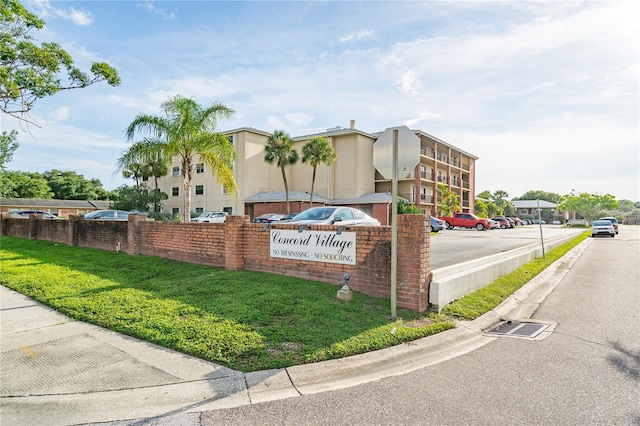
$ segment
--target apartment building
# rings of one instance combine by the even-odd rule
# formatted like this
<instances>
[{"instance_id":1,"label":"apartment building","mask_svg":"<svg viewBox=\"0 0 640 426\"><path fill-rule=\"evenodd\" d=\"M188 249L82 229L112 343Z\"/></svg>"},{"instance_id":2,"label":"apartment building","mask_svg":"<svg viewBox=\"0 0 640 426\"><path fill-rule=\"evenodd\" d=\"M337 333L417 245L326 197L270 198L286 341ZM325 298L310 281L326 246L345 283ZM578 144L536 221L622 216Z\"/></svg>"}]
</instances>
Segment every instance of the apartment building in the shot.
<instances>
[{"instance_id":1,"label":"apartment building","mask_svg":"<svg viewBox=\"0 0 640 426\"><path fill-rule=\"evenodd\" d=\"M348 128L338 127L310 135L292 136L295 148L300 154L302 146L314 137L326 137L336 153L336 161L331 165L319 165L316 171L313 201L315 205L327 204L353 206L379 219L382 224L390 224L391 180L383 178L374 167L374 147L380 133L370 134L356 129L353 119ZM238 191L235 197L226 190L206 168L206 164L197 161L193 179L192 208L195 213L206 211L225 211L231 214L246 214L253 218L264 213L286 213L286 207L282 176L279 167L264 162L264 149L269 133L253 128L241 128L223 132L230 138L236 149L238 160L234 170ZM425 214L436 215L438 183L444 183L460 197L462 211L473 212L475 184L475 165L476 157L422 131L412 130L419 139L420 147L415 168L398 181L398 195L409 202L413 203ZM309 207L312 173L312 167L299 161L297 165L286 167L291 211L298 212ZM180 167L176 161L168 175L158 180L159 188L168 194L169 198L164 204L164 211L176 214L184 214L182 181Z\"/></svg>"}]
</instances>

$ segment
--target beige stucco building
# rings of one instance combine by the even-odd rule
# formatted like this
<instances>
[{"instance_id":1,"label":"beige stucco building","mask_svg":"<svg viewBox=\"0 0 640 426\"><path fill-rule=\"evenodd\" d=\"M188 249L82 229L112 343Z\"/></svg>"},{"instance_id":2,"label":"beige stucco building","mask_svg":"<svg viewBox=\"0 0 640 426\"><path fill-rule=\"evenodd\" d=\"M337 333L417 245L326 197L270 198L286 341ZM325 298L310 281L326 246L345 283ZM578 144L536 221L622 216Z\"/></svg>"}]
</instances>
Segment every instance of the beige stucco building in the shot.
<instances>
[{"instance_id":1,"label":"beige stucco building","mask_svg":"<svg viewBox=\"0 0 640 426\"><path fill-rule=\"evenodd\" d=\"M353 119L348 128L337 127L320 133L293 137L295 149L301 154L301 147L313 137L326 137L336 153L336 161L331 165L321 165L317 168L313 199L315 205L323 203L354 206L377 218L384 224L389 224L391 196L391 181L382 177L374 168L374 154L375 144L380 134L370 134L356 129ZM231 214L246 214L252 218L264 213L287 213L284 198L284 186L280 169L264 161L264 149L269 133L253 128L240 128L223 132L230 137L236 149L238 160L234 169L238 190L235 197L222 187L206 168L205 164L198 161L194 175L192 191L192 210L196 213L207 211L226 211ZM420 147L415 169L398 181L398 195L417 206L425 214L436 215L438 181L444 183L460 197L462 211L473 212L475 184L475 156L459 149L420 130L412 130L419 138ZM291 212L298 212L309 207L309 192L311 188L312 167L300 161L286 169L289 185ZM177 161L168 175L158 180L159 188L168 194L169 198L164 204L164 212L184 214L182 179Z\"/></svg>"}]
</instances>

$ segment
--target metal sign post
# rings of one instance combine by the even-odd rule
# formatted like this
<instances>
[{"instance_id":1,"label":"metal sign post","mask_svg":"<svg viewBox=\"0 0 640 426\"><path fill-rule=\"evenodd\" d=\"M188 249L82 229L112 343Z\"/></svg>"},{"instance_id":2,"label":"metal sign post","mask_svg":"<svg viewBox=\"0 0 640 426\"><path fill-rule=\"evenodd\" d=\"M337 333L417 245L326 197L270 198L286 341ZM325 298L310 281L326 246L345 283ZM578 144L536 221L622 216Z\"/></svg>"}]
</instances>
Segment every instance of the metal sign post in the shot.
<instances>
[{"instance_id":1,"label":"metal sign post","mask_svg":"<svg viewBox=\"0 0 640 426\"><path fill-rule=\"evenodd\" d=\"M537 199L537 205L538 217L540 233L542 249L542 257L545 258L545 251L543 235L542 228L541 212L539 199L538 201Z\"/></svg>"},{"instance_id":2,"label":"metal sign post","mask_svg":"<svg viewBox=\"0 0 640 426\"><path fill-rule=\"evenodd\" d=\"M397 295L397 207L398 175L397 171L398 165L398 130L394 128L393 133L392 166L392 215L391 213L392 223L391 252L391 318L394 322L397 317L396 311Z\"/></svg>"}]
</instances>

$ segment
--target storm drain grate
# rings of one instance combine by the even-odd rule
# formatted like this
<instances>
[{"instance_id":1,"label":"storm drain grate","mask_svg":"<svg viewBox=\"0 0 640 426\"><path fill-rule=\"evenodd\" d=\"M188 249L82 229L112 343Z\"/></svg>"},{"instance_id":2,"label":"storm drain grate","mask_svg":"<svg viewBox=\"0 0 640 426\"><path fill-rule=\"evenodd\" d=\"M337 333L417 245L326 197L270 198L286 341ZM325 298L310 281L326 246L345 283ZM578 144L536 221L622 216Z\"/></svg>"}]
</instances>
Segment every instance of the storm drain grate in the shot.
<instances>
[{"instance_id":1,"label":"storm drain grate","mask_svg":"<svg viewBox=\"0 0 640 426\"><path fill-rule=\"evenodd\" d=\"M534 338L547 328L548 328L550 324L530 323L511 321L507 321L500 324L487 332L488 334L509 336Z\"/></svg>"}]
</instances>

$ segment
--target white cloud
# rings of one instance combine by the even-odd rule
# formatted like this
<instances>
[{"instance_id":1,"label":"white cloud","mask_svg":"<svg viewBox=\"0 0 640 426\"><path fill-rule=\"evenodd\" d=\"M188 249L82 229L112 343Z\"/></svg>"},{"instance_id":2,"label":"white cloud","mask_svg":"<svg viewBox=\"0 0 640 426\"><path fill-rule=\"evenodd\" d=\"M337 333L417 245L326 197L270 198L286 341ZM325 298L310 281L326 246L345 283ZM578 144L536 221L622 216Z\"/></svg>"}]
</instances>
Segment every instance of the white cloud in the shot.
<instances>
[{"instance_id":1,"label":"white cloud","mask_svg":"<svg viewBox=\"0 0 640 426\"><path fill-rule=\"evenodd\" d=\"M55 17L70 21L79 26L86 26L91 25L94 19L92 14L84 10L76 10L75 8L71 7L67 10L62 9L52 6L49 0L39 0L35 1L30 1L29 5L35 6L38 10L37 14L42 18Z\"/></svg>"},{"instance_id":2,"label":"white cloud","mask_svg":"<svg viewBox=\"0 0 640 426\"><path fill-rule=\"evenodd\" d=\"M418 94L423 87L422 82L418 79L413 71L409 70L404 73L400 79L396 81L396 85L399 87L402 92L410 94Z\"/></svg>"},{"instance_id":3,"label":"white cloud","mask_svg":"<svg viewBox=\"0 0 640 426\"><path fill-rule=\"evenodd\" d=\"M342 43L358 41L372 38L374 34L374 32L370 30L365 30L367 31L362 31L357 33L353 33L347 34L339 38L338 41Z\"/></svg>"},{"instance_id":4,"label":"white cloud","mask_svg":"<svg viewBox=\"0 0 640 426\"><path fill-rule=\"evenodd\" d=\"M147 0L142 3L137 1L136 7L146 10L151 13L155 15L161 16L163 19L170 20L174 19L176 16L174 12L161 8L156 7L153 2Z\"/></svg>"}]
</instances>

